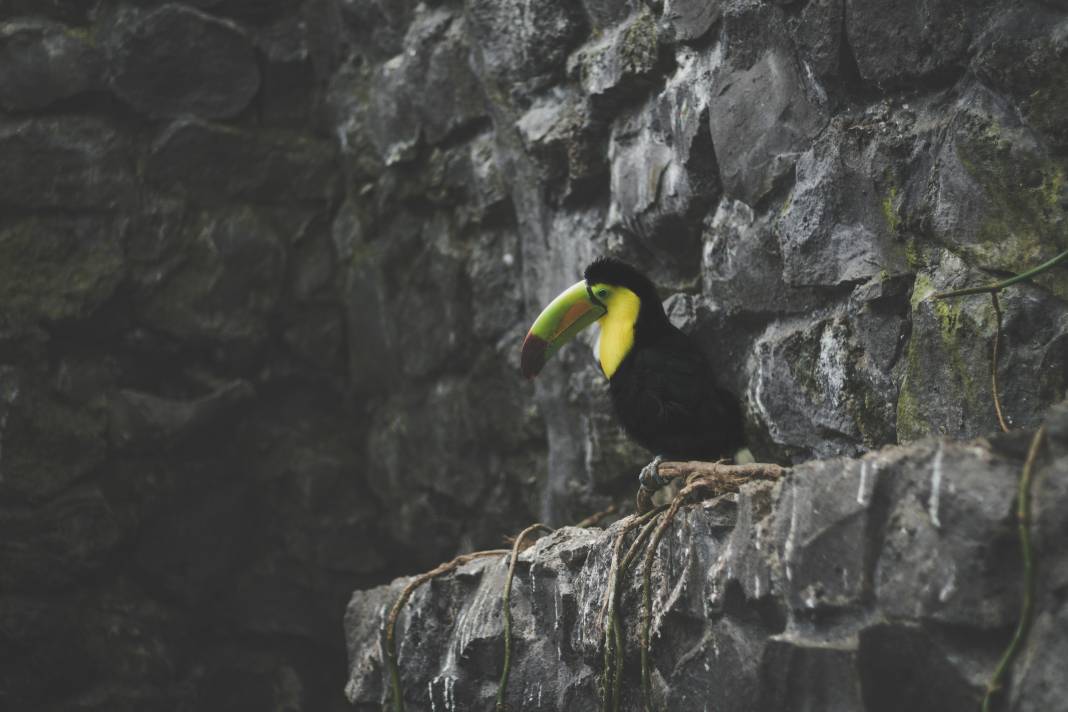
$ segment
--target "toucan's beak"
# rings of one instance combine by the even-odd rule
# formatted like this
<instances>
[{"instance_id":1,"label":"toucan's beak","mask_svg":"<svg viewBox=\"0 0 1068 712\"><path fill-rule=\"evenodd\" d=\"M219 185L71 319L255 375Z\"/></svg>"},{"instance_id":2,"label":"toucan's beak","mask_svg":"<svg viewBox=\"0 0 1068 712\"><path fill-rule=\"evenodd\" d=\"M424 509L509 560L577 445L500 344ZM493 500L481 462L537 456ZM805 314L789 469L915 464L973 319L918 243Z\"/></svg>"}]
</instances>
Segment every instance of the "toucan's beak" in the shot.
<instances>
[{"instance_id":1,"label":"toucan's beak","mask_svg":"<svg viewBox=\"0 0 1068 712\"><path fill-rule=\"evenodd\" d=\"M605 307L590 294L585 280L576 283L555 298L542 312L532 326L523 343L521 353L521 370L525 377L532 378L538 374L544 365L560 347L584 329L602 317L606 312Z\"/></svg>"}]
</instances>

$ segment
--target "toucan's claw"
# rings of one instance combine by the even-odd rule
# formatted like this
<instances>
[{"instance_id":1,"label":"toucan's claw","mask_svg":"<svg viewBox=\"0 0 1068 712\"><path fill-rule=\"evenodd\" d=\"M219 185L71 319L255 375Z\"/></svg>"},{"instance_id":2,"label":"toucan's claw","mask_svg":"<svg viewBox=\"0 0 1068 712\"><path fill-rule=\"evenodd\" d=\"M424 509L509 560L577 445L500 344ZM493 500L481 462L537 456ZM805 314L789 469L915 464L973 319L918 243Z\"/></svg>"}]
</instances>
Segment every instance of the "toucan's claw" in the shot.
<instances>
[{"instance_id":1,"label":"toucan's claw","mask_svg":"<svg viewBox=\"0 0 1068 712\"><path fill-rule=\"evenodd\" d=\"M668 484L668 481L659 475L659 466L663 459L662 455L657 455L654 460L647 464L641 471L639 475L639 480L641 487L651 492L659 490Z\"/></svg>"}]
</instances>

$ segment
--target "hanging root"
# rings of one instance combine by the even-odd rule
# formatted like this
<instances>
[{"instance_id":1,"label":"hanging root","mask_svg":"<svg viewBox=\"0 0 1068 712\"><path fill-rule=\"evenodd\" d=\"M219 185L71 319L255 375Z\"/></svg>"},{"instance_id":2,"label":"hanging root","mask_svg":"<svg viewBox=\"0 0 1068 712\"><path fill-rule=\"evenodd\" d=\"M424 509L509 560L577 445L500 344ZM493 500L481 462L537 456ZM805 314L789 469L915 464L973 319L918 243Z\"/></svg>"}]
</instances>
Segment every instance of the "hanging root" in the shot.
<instances>
[{"instance_id":1,"label":"hanging root","mask_svg":"<svg viewBox=\"0 0 1068 712\"><path fill-rule=\"evenodd\" d=\"M651 665L651 622L652 616L651 593L651 574L653 561L660 542L681 506L692 493L701 490L711 490L715 495L736 489L750 479L780 479L787 470L777 465L762 464L732 465L694 461L683 463L661 463L660 476L673 479L686 475L687 483L674 498L666 512L660 517L645 552L642 580L641 651L641 688L643 709L652 712Z\"/></svg>"},{"instance_id":2,"label":"hanging root","mask_svg":"<svg viewBox=\"0 0 1068 712\"><path fill-rule=\"evenodd\" d=\"M416 589L428 582L476 559L506 555L510 552L502 549L475 552L461 555L450 561L442 564L428 572L418 576L406 585L390 611L385 624L385 661L389 672L394 712L404 712L405 708L400 678L395 641L395 629L397 620L402 610Z\"/></svg>"},{"instance_id":3,"label":"hanging root","mask_svg":"<svg viewBox=\"0 0 1068 712\"><path fill-rule=\"evenodd\" d=\"M988 683L982 704L982 712L991 712L993 700L1003 686L1003 678L1010 667L1029 631L1033 615L1033 602L1036 584L1030 528L1031 521L1030 494L1033 471L1045 433L1044 425L1035 434L1022 470L1018 486L1017 505L1017 522L1023 565L1024 588L1019 621L1010 644L1003 654L995 670Z\"/></svg>"},{"instance_id":4,"label":"hanging root","mask_svg":"<svg viewBox=\"0 0 1068 712\"><path fill-rule=\"evenodd\" d=\"M544 524L536 523L523 530L516 538L512 548L508 572L505 580L502 601L504 649L503 667L499 685L496 706L497 712L503 712L505 708L505 699L510 671L511 655L511 624L510 597L518 556L524 548L524 542L527 537L540 530L550 534L553 530Z\"/></svg>"},{"instance_id":5,"label":"hanging root","mask_svg":"<svg viewBox=\"0 0 1068 712\"><path fill-rule=\"evenodd\" d=\"M643 532L648 528L648 523L659 510L642 515L633 515L625 520L621 530L614 540L612 557L604 606L601 615L604 627L604 669L602 683L602 709L606 712L615 712L619 710L622 680L623 648L624 643L622 626L618 615L619 583L625 575L629 561L633 558L628 549L628 558L621 556L623 543L629 532L639 525L645 524ZM632 550L643 534L640 534L631 547Z\"/></svg>"},{"instance_id":6,"label":"hanging root","mask_svg":"<svg viewBox=\"0 0 1068 712\"><path fill-rule=\"evenodd\" d=\"M1003 432L1008 433L1010 429L1007 424L1003 414L999 394L998 367L1000 344L1002 333L1002 314L997 290L990 293L995 316L995 331L993 343L991 374L992 393L995 410L999 425Z\"/></svg>"}]
</instances>

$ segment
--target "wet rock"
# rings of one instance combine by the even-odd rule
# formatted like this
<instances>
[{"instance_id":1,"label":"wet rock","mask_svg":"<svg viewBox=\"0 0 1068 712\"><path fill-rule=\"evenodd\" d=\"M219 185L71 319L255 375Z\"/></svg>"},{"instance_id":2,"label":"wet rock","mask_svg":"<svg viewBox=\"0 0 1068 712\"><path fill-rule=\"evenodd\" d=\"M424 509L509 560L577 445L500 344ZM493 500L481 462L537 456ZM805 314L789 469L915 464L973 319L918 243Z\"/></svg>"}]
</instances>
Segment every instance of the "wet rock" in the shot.
<instances>
[{"instance_id":1,"label":"wet rock","mask_svg":"<svg viewBox=\"0 0 1068 712\"><path fill-rule=\"evenodd\" d=\"M897 189L893 184L884 193L871 176L887 175L889 168L880 158L876 147L854 146L849 137L833 129L801 156L796 165L796 181L792 193L781 210L777 227L784 264L783 276L787 283L799 286L837 286L843 283L863 281L882 274L901 274L908 271L903 247L897 239L896 230L899 224L893 203Z\"/></svg>"},{"instance_id":2,"label":"wet rock","mask_svg":"<svg viewBox=\"0 0 1068 712\"><path fill-rule=\"evenodd\" d=\"M336 177L333 152L327 144L300 134L265 132L248 132L222 125L181 119L161 134L148 159L145 176L151 183L163 189L185 195L202 204L215 204L241 200L256 202L312 202L327 200L334 193Z\"/></svg>"},{"instance_id":3,"label":"wet rock","mask_svg":"<svg viewBox=\"0 0 1068 712\"><path fill-rule=\"evenodd\" d=\"M421 138L430 143L438 143L452 132L483 116L481 91L469 67L464 20L441 8L420 12L405 38L405 50L381 66L371 82L367 124L370 134L386 166L411 159Z\"/></svg>"},{"instance_id":4,"label":"wet rock","mask_svg":"<svg viewBox=\"0 0 1068 712\"><path fill-rule=\"evenodd\" d=\"M548 84L554 76L562 74L564 61L584 29L585 19L578 4L553 0L532 5L519 0L468 0L464 6L478 59L479 70L503 85L511 85L511 91L521 95Z\"/></svg>"},{"instance_id":5,"label":"wet rock","mask_svg":"<svg viewBox=\"0 0 1068 712\"><path fill-rule=\"evenodd\" d=\"M635 234L645 246L663 257L685 264L698 248L693 227L720 191L712 142L705 123L709 98L699 85L712 71L711 60L705 55L683 49L678 56L680 66L661 94L637 113L616 121L609 149L612 200L607 218L609 226Z\"/></svg>"},{"instance_id":6,"label":"wet rock","mask_svg":"<svg viewBox=\"0 0 1068 712\"><path fill-rule=\"evenodd\" d=\"M260 74L251 43L238 26L174 3L144 15L134 15L119 23L111 43L112 85L117 94L139 111L150 116L170 117L188 114L210 119L234 116L246 108L259 88Z\"/></svg>"},{"instance_id":7,"label":"wet rock","mask_svg":"<svg viewBox=\"0 0 1068 712\"><path fill-rule=\"evenodd\" d=\"M575 65L584 93L597 105L604 109L619 103L648 87L647 79L656 67L659 56L659 43L655 21L649 12L640 12L603 34L592 42L579 49L568 62Z\"/></svg>"},{"instance_id":8,"label":"wet rock","mask_svg":"<svg viewBox=\"0 0 1068 712\"><path fill-rule=\"evenodd\" d=\"M969 270L961 260L947 256L930 271L918 273L911 301L912 331L904 358L906 365L898 406L898 434L902 440L934 433L952 434L998 427L992 403L989 355L997 318L989 297L979 296L937 301L931 295L966 284L983 283L986 278ZM1004 339L1013 338L1012 356L998 364L1002 403L1013 425L1026 426L1037 422L1045 408L1062 397L1066 359L1064 330L1068 325L1068 314L1063 303L1032 286L1006 293L1000 303L1007 316L1003 320ZM1021 381L1009 376L1021 368L1035 377ZM1033 318L1042 309L1042 320Z\"/></svg>"},{"instance_id":9,"label":"wet rock","mask_svg":"<svg viewBox=\"0 0 1068 712\"><path fill-rule=\"evenodd\" d=\"M929 440L867 454L863 458L820 461L799 466L780 484L752 483L733 495L684 508L661 543L652 571L652 687L657 704L680 709L697 701L726 709L777 709L787 700L877 710L901 707L971 709L978 700L1017 612L1019 568L996 571L991 562L1016 557L1011 527L1014 491L1023 453L1008 456L985 440L962 443ZM521 555L512 591L513 655L507 698L516 706L541 691L544 709L596 708L603 665L601 613L616 524L603 531L561 528ZM490 704L496 693L502 637L500 592L507 563L504 557L479 560L416 591L400 617L397 631L402 687L408 704L416 707L448 701L474 708ZM390 692L382 674L381 625L404 579L387 586L354 593L345 618L350 660L349 699L361 709L387 702ZM641 577L634 572L624 578L621 605L626 670L637 665ZM1031 636L1036 661L1046 659L1057 644L1052 636L1057 601L1039 596L1041 612ZM640 708L637 676L623 676L623 710ZM1044 687L1012 687L1019 705L1045 699ZM1064 466L1063 458L1043 457L1039 470L1056 480ZM1065 516L1044 510L1060 527ZM1048 594L1054 584L1044 580L1040 591ZM900 683L923 677L923 685Z\"/></svg>"},{"instance_id":10,"label":"wet rock","mask_svg":"<svg viewBox=\"0 0 1068 712\"><path fill-rule=\"evenodd\" d=\"M20 121L0 120L0 204L20 210L47 209L103 211L129 205L134 195L134 156L118 131L106 121L95 117L62 116Z\"/></svg>"},{"instance_id":11,"label":"wet rock","mask_svg":"<svg viewBox=\"0 0 1068 712\"><path fill-rule=\"evenodd\" d=\"M934 76L938 78L958 76L966 64L966 54L972 34L986 15L989 4L982 3L966 8L948 0L927 4L904 0L887 5L869 0L847 0L845 16L845 32L861 76L881 88L912 83L921 78Z\"/></svg>"},{"instance_id":12,"label":"wet rock","mask_svg":"<svg viewBox=\"0 0 1068 712\"><path fill-rule=\"evenodd\" d=\"M848 60L843 62L843 43L847 38L842 30L845 5L837 0L811 0L802 7L796 26L797 49L809 67L819 78L829 82L824 86L833 86L830 81L840 81L851 82L854 78L847 74L854 69Z\"/></svg>"},{"instance_id":13,"label":"wet rock","mask_svg":"<svg viewBox=\"0 0 1068 712\"><path fill-rule=\"evenodd\" d=\"M245 381L237 381L194 401L177 401L130 390L121 390L109 403L109 438L116 447L143 446L156 446L188 436L198 428L210 426L214 420L225 414L236 405L252 397L254 393L252 386Z\"/></svg>"},{"instance_id":14,"label":"wet rock","mask_svg":"<svg viewBox=\"0 0 1068 712\"><path fill-rule=\"evenodd\" d=\"M260 343L267 337L268 321L281 295L286 253L277 235L262 213L248 208L194 213L182 228L180 248L184 257L184 262L157 285L152 286L137 309L143 322L165 332L184 339L216 341L250 345Z\"/></svg>"},{"instance_id":15,"label":"wet rock","mask_svg":"<svg viewBox=\"0 0 1068 712\"><path fill-rule=\"evenodd\" d=\"M122 534L106 499L98 487L87 486L71 489L58 498L36 509L4 507L0 511L0 529L3 533L3 543L0 547L0 560L4 564L0 576L6 592L23 592L60 589L68 586L102 567Z\"/></svg>"},{"instance_id":16,"label":"wet rock","mask_svg":"<svg viewBox=\"0 0 1068 712\"><path fill-rule=\"evenodd\" d=\"M596 182L606 169L603 123L594 118L590 105L583 96L573 93L561 95L552 94L538 99L515 124L528 153L544 176L555 197L565 198L576 195L588 184Z\"/></svg>"},{"instance_id":17,"label":"wet rock","mask_svg":"<svg viewBox=\"0 0 1068 712\"><path fill-rule=\"evenodd\" d=\"M40 501L54 496L91 472L104 461L106 454L106 417L95 391L87 398L64 393L46 381L47 375L4 365L0 370L0 496L5 502Z\"/></svg>"},{"instance_id":18,"label":"wet rock","mask_svg":"<svg viewBox=\"0 0 1068 712\"><path fill-rule=\"evenodd\" d=\"M260 110L265 124L293 128L301 128L320 116L322 90L326 80L317 74L308 40L306 23L296 22L289 18L263 29L254 36L254 43L263 58L261 65Z\"/></svg>"},{"instance_id":19,"label":"wet rock","mask_svg":"<svg viewBox=\"0 0 1068 712\"><path fill-rule=\"evenodd\" d=\"M980 85L972 85L957 102L945 141L939 148L936 160L939 169L930 176L932 197L929 205L932 227L938 237L945 240L977 267L1019 273L1050 258L1067 248L1068 244L1059 229L1068 219L1068 193L1063 162L1044 154L1040 140L1026 124L1021 124L1006 105ZM1039 277L1037 281L1062 299L1068 297L1068 279L1058 270Z\"/></svg>"},{"instance_id":20,"label":"wet rock","mask_svg":"<svg viewBox=\"0 0 1068 712\"><path fill-rule=\"evenodd\" d=\"M99 0L8 0L0 9L0 20L6 20L12 18L32 16L43 17L69 23L79 24L88 22L100 4Z\"/></svg>"},{"instance_id":21,"label":"wet rock","mask_svg":"<svg viewBox=\"0 0 1068 712\"><path fill-rule=\"evenodd\" d=\"M1050 7L1018 8L996 17L977 41L979 48L972 65L979 75L1013 97L1020 107L1029 125L1041 132L1056 146L1063 149L1068 143L1063 124L1054 118L1063 110L1066 99L1063 82L1068 66L1068 43L1065 39L1068 19Z\"/></svg>"},{"instance_id":22,"label":"wet rock","mask_svg":"<svg viewBox=\"0 0 1068 712\"><path fill-rule=\"evenodd\" d=\"M662 20L670 29L673 39L680 41L687 41L698 40L704 36L721 16L723 3L719 0L704 2L700 0L667 0L664 4Z\"/></svg>"},{"instance_id":23,"label":"wet rock","mask_svg":"<svg viewBox=\"0 0 1068 712\"><path fill-rule=\"evenodd\" d=\"M102 58L85 34L56 23L30 20L9 22L0 25L0 105L9 110L20 111L40 109L98 87L102 74Z\"/></svg>"},{"instance_id":24,"label":"wet rock","mask_svg":"<svg viewBox=\"0 0 1068 712\"><path fill-rule=\"evenodd\" d=\"M42 216L0 221L0 324L17 327L36 323L89 316L110 298L124 276L124 225L119 221L95 217Z\"/></svg>"},{"instance_id":25,"label":"wet rock","mask_svg":"<svg viewBox=\"0 0 1068 712\"><path fill-rule=\"evenodd\" d=\"M794 58L777 49L772 49L750 68L725 75L721 80L716 98L710 103L709 116L713 144L716 148L724 191L730 197L755 206L782 179L790 173L797 155L804 151L826 122L818 87L808 86Z\"/></svg>"}]
</instances>

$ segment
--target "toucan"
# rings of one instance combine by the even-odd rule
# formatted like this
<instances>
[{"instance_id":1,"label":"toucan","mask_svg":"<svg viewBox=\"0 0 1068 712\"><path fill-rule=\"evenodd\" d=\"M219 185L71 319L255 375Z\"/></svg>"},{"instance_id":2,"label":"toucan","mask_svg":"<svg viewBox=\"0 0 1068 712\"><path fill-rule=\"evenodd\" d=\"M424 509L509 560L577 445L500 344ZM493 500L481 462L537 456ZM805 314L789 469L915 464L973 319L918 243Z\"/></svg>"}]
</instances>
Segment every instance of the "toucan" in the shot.
<instances>
[{"instance_id":1,"label":"toucan","mask_svg":"<svg viewBox=\"0 0 1068 712\"><path fill-rule=\"evenodd\" d=\"M523 342L520 361L523 375L532 379L563 344L597 321L600 327L597 357L608 382L614 410L626 434L657 457L640 474L641 485L652 490L665 484L656 471L661 460L712 460L731 456L744 445L741 413L734 396L716 385L709 361L695 340L670 322L653 282L626 262L604 256L587 266L583 279L562 292L538 316Z\"/></svg>"}]
</instances>

